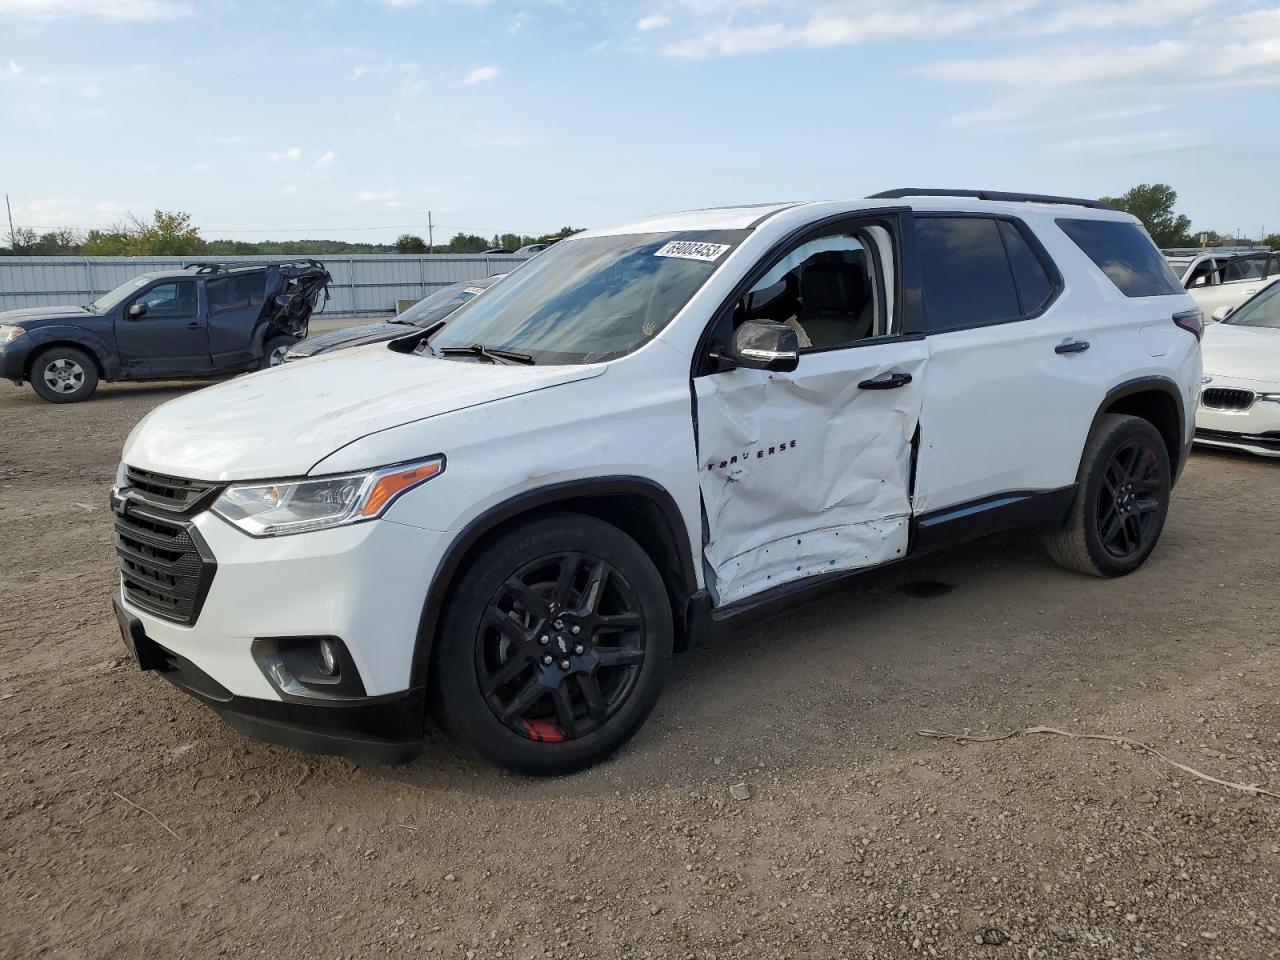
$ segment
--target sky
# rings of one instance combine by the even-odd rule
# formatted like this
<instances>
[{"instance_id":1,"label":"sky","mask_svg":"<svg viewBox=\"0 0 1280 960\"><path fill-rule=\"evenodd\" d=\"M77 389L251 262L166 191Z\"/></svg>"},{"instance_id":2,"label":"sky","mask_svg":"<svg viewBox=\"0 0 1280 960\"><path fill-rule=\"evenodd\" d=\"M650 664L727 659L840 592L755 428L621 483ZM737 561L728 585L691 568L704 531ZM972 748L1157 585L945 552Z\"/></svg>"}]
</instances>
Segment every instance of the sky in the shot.
<instances>
[{"instance_id":1,"label":"sky","mask_svg":"<svg viewBox=\"0 0 1280 960\"><path fill-rule=\"evenodd\" d=\"M739 203L856 197L900 186L987 188L1097 197L1155 180L1173 185L1195 227L1254 236L1280 228L1280 4L1275 0L612 0L0 0L0 190L9 193L17 226L92 228L159 209L188 211L205 237L253 240L325 237L385 243L406 232L426 235L429 210L438 243L458 232L540 234L565 225L603 227L666 211Z\"/></svg>"}]
</instances>

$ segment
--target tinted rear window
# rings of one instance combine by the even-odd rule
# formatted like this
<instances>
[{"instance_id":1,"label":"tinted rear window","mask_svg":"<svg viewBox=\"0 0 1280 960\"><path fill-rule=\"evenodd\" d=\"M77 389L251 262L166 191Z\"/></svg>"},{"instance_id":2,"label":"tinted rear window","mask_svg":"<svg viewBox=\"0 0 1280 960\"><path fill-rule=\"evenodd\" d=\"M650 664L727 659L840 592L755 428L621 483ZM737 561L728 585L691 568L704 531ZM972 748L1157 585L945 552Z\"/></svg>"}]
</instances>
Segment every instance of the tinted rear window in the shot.
<instances>
[{"instance_id":1,"label":"tinted rear window","mask_svg":"<svg viewBox=\"0 0 1280 960\"><path fill-rule=\"evenodd\" d=\"M992 324L1018 319L1022 313L1009 262L999 231L998 221L987 217L917 217L916 230L918 253L924 277L926 307L930 332L940 332Z\"/></svg>"},{"instance_id":2,"label":"tinted rear window","mask_svg":"<svg viewBox=\"0 0 1280 960\"><path fill-rule=\"evenodd\" d=\"M1000 221L1000 231L1005 244L1024 314L1030 315L1039 311L1052 296L1053 284L1044 266L1019 229L1009 221Z\"/></svg>"},{"instance_id":3,"label":"tinted rear window","mask_svg":"<svg viewBox=\"0 0 1280 960\"><path fill-rule=\"evenodd\" d=\"M1183 292L1177 277L1146 233L1136 224L1128 222L1063 218L1056 221L1059 226L1127 297L1165 296Z\"/></svg>"}]
</instances>

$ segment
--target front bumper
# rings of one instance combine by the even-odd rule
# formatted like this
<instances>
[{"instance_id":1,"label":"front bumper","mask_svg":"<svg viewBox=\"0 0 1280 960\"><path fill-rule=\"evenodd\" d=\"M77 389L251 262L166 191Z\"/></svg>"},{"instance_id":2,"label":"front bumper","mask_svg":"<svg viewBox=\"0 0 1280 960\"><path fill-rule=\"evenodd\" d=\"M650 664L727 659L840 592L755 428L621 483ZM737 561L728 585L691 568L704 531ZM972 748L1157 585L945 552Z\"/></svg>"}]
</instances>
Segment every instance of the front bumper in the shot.
<instances>
[{"instance_id":1,"label":"front bumper","mask_svg":"<svg viewBox=\"0 0 1280 960\"><path fill-rule=\"evenodd\" d=\"M391 764L411 761L421 749L425 714L425 689L420 687L388 695L353 698L316 704L254 698L234 694L191 661L160 645L148 636L141 620L128 612L120 595L112 599L123 642L142 670L159 672L163 677L216 712L230 726L248 737L306 752L338 755L364 762Z\"/></svg>"},{"instance_id":2,"label":"front bumper","mask_svg":"<svg viewBox=\"0 0 1280 960\"><path fill-rule=\"evenodd\" d=\"M8 379L19 385L23 383L26 363L31 351L30 333L0 345L0 379Z\"/></svg>"},{"instance_id":3,"label":"front bumper","mask_svg":"<svg viewBox=\"0 0 1280 960\"><path fill-rule=\"evenodd\" d=\"M1223 409L1207 406L1202 402L1196 412L1195 442L1202 445L1236 449L1263 456L1280 457L1280 402L1257 398L1263 395L1280 395L1280 383L1214 376L1211 387L1250 392L1256 397L1245 409Z\"/></svg>"}]
</instances>

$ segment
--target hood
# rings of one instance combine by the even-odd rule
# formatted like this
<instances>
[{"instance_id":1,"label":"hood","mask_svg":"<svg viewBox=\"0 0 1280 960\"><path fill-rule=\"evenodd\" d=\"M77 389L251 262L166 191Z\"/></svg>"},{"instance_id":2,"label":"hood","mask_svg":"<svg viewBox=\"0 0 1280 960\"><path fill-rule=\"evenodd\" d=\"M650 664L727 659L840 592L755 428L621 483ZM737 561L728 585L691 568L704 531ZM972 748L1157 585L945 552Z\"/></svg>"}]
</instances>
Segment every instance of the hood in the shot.
<instances>
[{"instance_id":1,"label":"hood","mask_svg":"<svg viewBox=\"0 0 1280 960\"><path fill-rule=\"evenodd\" d=\"M78 306L43 306L45 307L24 308L0 312L0 324L16 324L26 322L49 320L56 320L62 318L81 318L97 315Z\"/></svg>"},{"instance_id":2,"label":"hood","mask_svg":"<svg viewBox=\"0 0 1280 960\"><path fill-rule=\"evenodd\" d=\"M333 331L306 338L289 349L289 357L308 357L342 348L383 341L420 332L420 328L411 325L380 322Z\"/></svg>"},{"instance_id":3,"label":"hood","mask_svg":"<svg viewBox=\"0 0 1280 960\"><path fill-rule=\"evenodd\" d=\"M174 476L215 481L282 478L307 474L315 464L347 444L370 434L477 405L597 376L605 370L605 364L569 366L519 366L436 359L391 351L382 345L371 345L272 368L191 393L160 406L140 422L126 442L123 458L128 465ZM424 451L405 451L407 457Z\"/></svg>"},{"instance_id":4,"label":"hood","mask_svg":"<svg viewBox=\"0 0 1280 960\"><path fill-rule=\"evenodd\" d=\"M1204 374L1208 376L1227 376L1251 380L1280 382L1280 329L1216 323L1206 326L1202 344L1202 358Z\"/></svg>"}]
</instances>

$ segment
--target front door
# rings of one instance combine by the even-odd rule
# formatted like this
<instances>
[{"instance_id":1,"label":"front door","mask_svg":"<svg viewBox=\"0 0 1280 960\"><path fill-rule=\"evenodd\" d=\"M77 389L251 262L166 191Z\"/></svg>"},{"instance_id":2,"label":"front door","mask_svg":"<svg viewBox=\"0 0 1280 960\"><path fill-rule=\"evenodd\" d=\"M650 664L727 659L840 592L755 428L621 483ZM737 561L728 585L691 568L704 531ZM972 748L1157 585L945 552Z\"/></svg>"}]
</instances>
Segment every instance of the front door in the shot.
<instances>
[{"instance_id":1,"label":"front door","mask_svg":"<svg viewBox=\"0 0 1280 960\"><path fill-rule=\"evenodd\" d=\"M121 312L116 322L116 338L126 376L133 378L200 374L208 372L210 366L207 330L199 308L197 283L193 280L160 281L120 306Z\"/></svg>"},{"instance_id":2,"label":"front door","mask_svg":"<svg viewBox=\"0 0 1280 960\"><path fill-rule=\"evenodd\" d=\"M719 604L732 603L794 581L884 563L906 555L911 511L911 450L921 405L926 346L920 336L904 336L896 278L900 273L895 219L848 221L824 228L772 255L757 271L759 279L715 327L709 350L727 341L735 325L747 319L773 320L795 327L801 348L797 370L787 373L709 367L695 381L701 495L706 519L704 559Z\"/></svg>"}]
</instances>

